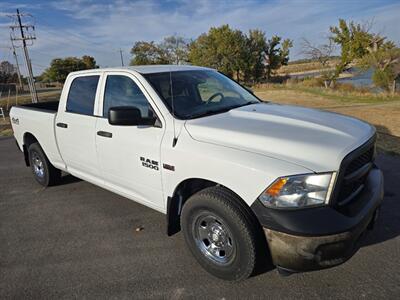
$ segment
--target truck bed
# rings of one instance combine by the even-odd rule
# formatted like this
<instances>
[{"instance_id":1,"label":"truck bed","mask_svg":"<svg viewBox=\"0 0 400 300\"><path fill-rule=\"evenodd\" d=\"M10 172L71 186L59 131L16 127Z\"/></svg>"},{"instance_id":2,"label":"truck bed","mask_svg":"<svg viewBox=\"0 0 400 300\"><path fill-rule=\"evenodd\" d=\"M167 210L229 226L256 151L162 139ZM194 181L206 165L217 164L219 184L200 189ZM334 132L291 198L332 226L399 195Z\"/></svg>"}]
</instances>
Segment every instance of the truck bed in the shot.
<instances>
[{"instance_id":1,"label":"truck bed","mask_svg":"<svg viewBox=\"0 0 400 300\"><path fill-rule=\"evenodd\" d=\"M44 102L32 103L20 105L22 107L26 108L30 108L40 110L50 111L53 112L57 112L59 103L59 101L50 101L48 102Z\"/></svg>"},{"instance_id":2,"label":"truck bed","mask_svg":"<svg viewBox=\"0 0 400 300\"><path fill-rule=\"evenodd\" d=\"M55 101L53 102L44 102L17 106L13 106L10 111L10 117L15 139L16 139L21 151L23 151L24 139L27 135L33 136L36 140L40 141L40 145L43 149L51 163L62 170L64 167L62 159L60 155L56 141L55 122L59 101Z\"/></svg>"}]
</instances>

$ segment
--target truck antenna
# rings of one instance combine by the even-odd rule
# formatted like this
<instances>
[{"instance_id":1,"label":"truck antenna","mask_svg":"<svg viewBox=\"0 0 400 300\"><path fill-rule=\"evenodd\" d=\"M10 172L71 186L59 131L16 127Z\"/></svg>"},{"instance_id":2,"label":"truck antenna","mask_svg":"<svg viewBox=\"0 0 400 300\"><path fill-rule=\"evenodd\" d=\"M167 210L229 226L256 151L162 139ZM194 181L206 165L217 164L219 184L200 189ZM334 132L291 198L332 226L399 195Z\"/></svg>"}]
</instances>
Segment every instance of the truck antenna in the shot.
<instances>
[{"instance_id":1,"label":"truck antenna","mask_svg":"<svg viewBox=\"0 0 400 300\"><path fill-rule=\"evenodd\" d=\"M173 88L172 77L172 73L170 70L170 83L171 101L172 110L173 120L173 136L174 134L173 142L172 146L175 147L177 142L177 139L175 125L175 117L174 100Z\"/></svg>"}]
</instances>

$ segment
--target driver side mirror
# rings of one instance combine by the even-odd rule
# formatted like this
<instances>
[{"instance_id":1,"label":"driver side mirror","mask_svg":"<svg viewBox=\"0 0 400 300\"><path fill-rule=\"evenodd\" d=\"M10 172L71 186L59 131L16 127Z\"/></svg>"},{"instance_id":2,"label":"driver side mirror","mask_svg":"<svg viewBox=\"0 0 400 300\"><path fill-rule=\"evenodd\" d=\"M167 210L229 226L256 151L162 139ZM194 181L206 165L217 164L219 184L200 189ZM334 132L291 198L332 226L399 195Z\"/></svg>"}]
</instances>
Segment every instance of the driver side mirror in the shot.
<instances>
[{"instance_id":1,"label":"driver side mirror","mask_svg":"<svg viewBox=\"0 0 400 300\"><path fill-rule=\"evenodd\" d=\"M147 125L151 126L155 125L157 119L154 117L142 117L141 112L137 107L131 106L123 106L119 107L110 107L108 114L108 121L110 125L134 126L137 125Z\"/></svg>"}]
</instances>

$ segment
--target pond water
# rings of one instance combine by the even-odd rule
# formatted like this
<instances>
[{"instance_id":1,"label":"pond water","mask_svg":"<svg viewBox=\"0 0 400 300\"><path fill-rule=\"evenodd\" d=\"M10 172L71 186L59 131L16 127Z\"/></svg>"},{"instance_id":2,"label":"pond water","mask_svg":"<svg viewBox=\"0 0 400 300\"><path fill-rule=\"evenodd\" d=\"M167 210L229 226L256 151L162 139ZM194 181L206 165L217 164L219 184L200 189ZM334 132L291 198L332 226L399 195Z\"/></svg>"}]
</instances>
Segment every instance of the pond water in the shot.
<instances>
[{"instance_id":1,"label":"pond water","mask_svg":"<svg viewBox=\"0 0 400 300\"><path fill-rule=\"evenodd\" d=\"M354 75L352 76L354 77L342 78L338 79L338 82L345 83L350 83L354 85L355 86L363 87L367 86L371 86L373 85L372 78L373 71L374 70L370 69L366 71L363 71L358 68L353 67L346 71L346 72Z\"/></svg>"}]
</instances>

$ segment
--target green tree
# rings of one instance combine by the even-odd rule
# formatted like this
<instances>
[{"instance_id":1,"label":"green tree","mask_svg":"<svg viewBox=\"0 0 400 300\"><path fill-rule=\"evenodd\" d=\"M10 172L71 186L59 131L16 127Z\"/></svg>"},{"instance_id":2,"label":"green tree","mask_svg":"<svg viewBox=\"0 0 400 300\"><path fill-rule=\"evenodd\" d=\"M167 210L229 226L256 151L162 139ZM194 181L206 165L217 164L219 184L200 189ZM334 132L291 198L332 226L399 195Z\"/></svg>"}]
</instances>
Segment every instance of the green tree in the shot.
<instances>
[{"instance_id":1,"label":"green tree","mask_svg":"<svg viewBox=\"0 0 400 300\"><path fill-rule=\"evenodd\" d=\"M17 74L16 69L14 66L14 65L7 61L2 61L0 64L0 83L4 84L11 83L16 83L18 82L18 78Z\"/></svg>"},{"instance_id":2,"label":"green tree","mask_svg":"<svg viewBox=\"0 0 400 300\"><path fill-rule=\"evenodd\" d=\"M189 58L190 62L196 65L205 66L215 68L227 75L233 77L234 74L239 81L240 79L240 71L243 70L246 45L246 38L240 30L234 30L229 27L229 25L224 25L220 27L212 27L209 32L201 35L190 45Z\"/></svg>"},{"instance_id":3,"label":"green tree","mask_svg":"<svg viewBox=\"0 0 400 300\"><path fill-rule=\"evenodd\" d=\"M153 41L149 42L141 41L137 41L134 45L131 50L133 57L129 65L145 65L164 64L168 64L172 62L168 59L168 55L167 51L158 45Z\"/></svg>"},{"instance_id":4,"label":"green tree","mask_svg":"<svg viewBox=\"0 0 400 300\"><path fill-rule=\"evenodd\" d=\"M178 64L188 63L189 43L185 38L178 36L167 36L169 37L165 37L163 41L159 46L162 49L166 56L169 63L180 65Z\"/></svg>"},{"instance_id":5,"label":"green tree","mask_svg":"<svg viewBox=\"0 0 400 300\"><path fill-rule=\"evenodd\" d=\"M91 69L100 68L98 67L100 66L96 65L96 61L93 56L84 55L81 60L85 65L86 69Z\"/></svg>"},{"instance_id":6,"label":"green tree","mask_svg":"<svg viewBox=\"0 0 400 300\"><path fill-rule=\"evenodd\" d=\"M96 62L94 58L86 55L81 58L74 57L58 58L52 60L49 68L47 68L41 76L42 81L49 82L55 81L60 82L64 82L69 73L72 72L82 70L97 68Z\"/></svg>"},{"instance_id":7,"label":"green tree","mask_svg":"<svg viewBox=\"0 0 400 300\"><path fill-rule=\"evenodd\" d=\"M395 92L395 79L399 76L400 70L400 48L396 47L392 41L387 41L389 42L383 43L377 47L370 48L370 52L363 56L360 62L360 66L365 69L373 68L374 70L372 78L373 81L376 86L385 89L386 91L390 91Z\"/></svg>"},{"instance_id":8,"label":"green tree","mask_svg":"<svg viewBox=\"0 0 400 300\"><path fill-rule=\"evenodd\" d=\"M289 39L286 39L281 43L282 38L278 36L274 35L272 38L267 41L265 52L266 60L266 72L267 80L270 80L274 70L275 70L288 63L289 59L289 51L292 46L293 48L293 41Z\"/></svg>"},{"instance_id":9,"label":"green tree","mask_svg":"<svg viewBox=\"0 0 400 300\"><path fill-rule=\"evenodd\" d=\"M260 81L264 77L265 71L265 50L267 46L266 38L265 33L260 30L256 29L254 30L250 30L246 38L246 49L243 66L244 64L243 74L244 72L244 81L254 83Z\"/></svg>"},{"instance_id":10,"label":"green tree","mask_svg":"<svg viewBox=\"0 0 400 300\"><path fill-rule=\"evenodd\" d=\"M339 19L339 25L330 27L331 34L331 38L333 42L340 46L341 52L340 59L340 63L336 66L335 77L338 78L341 73L355 60L361 58L368 53L368 50L375 35L369 33L369 26L356 23L352 21L347 22L343 19Z\"/></svg>"}]
</instances>

